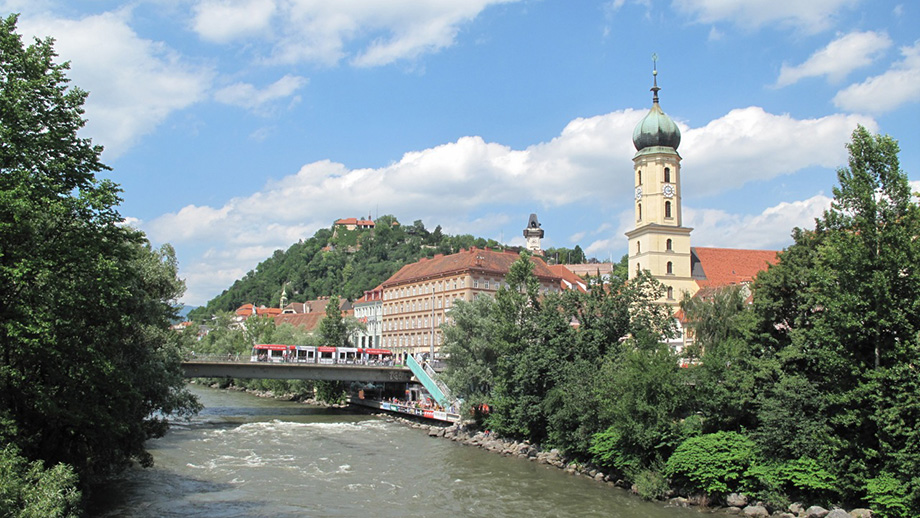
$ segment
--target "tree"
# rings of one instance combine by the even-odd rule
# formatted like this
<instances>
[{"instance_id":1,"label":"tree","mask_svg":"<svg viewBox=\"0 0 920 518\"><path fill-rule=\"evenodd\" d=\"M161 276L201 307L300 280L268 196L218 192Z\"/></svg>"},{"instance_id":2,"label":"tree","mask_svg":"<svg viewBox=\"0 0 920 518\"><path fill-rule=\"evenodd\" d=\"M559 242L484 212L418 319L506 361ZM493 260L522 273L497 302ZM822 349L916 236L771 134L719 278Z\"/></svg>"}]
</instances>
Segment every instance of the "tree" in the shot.
<instances>
[{"instance_id":1,"label":"tree","mask_svg":"<svg viewBox=\"0 0 920 518\"><path fill-rule=\"evenodd\" d=\"M494 385L499 352L498 348L494 345L493 317L494 301L489 297L479 297L470 302L458 300L450 310L451 325L443 326L444 340L442 352L446 359L446 369L442 376L452 393L474 406L488 401Z\"/></svg>"},{"instance_id":2,"label":"tree","mask_svg":"<svg viewBox=\"0 0 920 518\"><path fill-rule=\"evenodd\" d=\"M76 135L84 123L82 106L87 93L68 86L67 65L56 63L51 39L24 46L16 30L16 15L0 21L0 439L16 445L25 459L43 461L45 465L70 464L86 485L124 467L134 460L149 466L153 460L143 447L146 440L166 433L166 415L196 412L198 402L184 389L178 345L179 336L168 329L184 284L177 278L177 265L172 248L151 249L142 233L123 225L117 209L119 189L114 183L94 176L107 168L100 161L101 148Z\"/></svg>"},{"instance_id":3,"label":"tree","mask_svg":"<svg viewBox=\"0 0 920 518\"><path fill-rule=\"evenodd\" d=\"M834 460L844 499L856 500L866 494L865 481L896 472L900 483L909 488L914 515L920 510L920 417L916 365L920 364L920 272L914 267L920 260L920 210L912 196L907 177L899 168L897 143L888 136L871 135L864 127L856 128L849 144L849 167L838 170L839 187L834 189L835 200L811 232L796 230L795 243L783 254L780 264L760 274L755 289L755 311L759 317L758 330L769 348L764 355L774 354L779 363L780 379L799 378L815 392L806 396L793 389L782 392L826 419L824 433L813 433L811 448ZM778 410L789 405L774 405Z\"/></svg>"},{"instance_id":4,"label":"tree","mask_svg":"<svg viewBox=\"0 0 920 518\"><path fill-rule=\"evenodd\" d=\"M319 328L321 338L324 345L338 347L348 345L349 330L342 315L340 299L336 296L332 296L328 301L326 308L326 315L320 323Z\"/></svg>"}]
</instances>

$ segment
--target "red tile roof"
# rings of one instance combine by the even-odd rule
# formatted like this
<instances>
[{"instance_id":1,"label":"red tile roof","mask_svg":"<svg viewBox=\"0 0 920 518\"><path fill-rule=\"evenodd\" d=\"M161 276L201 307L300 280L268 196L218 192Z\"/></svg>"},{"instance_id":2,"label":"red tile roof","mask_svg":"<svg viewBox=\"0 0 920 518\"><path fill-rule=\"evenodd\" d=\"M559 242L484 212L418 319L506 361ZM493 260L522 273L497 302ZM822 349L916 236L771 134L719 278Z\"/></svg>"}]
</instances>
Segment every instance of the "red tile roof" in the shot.
<instances>
[{"instance_id":1,"label":"red tile roof","mask_svg":"<svg viewBox=\"0 0 920 518\"><path fill-rule=\"evenodd\" d=\"M254 306L253 304L244 304L238 308L235 312L236 315L248 318L254 314L260 316L272 316L281 314L282 310L278 308L255 307L255 314L253 310Z\"/></svg>"},{"instance_id":2,"label":"red tile roof","mask_svg":"<svg viewBox=\"0 0 920 518\"><path fill-rule=\"evenodd\" d=\"M404 266L382 284L384 288L404 283L417 281L422 279L469 271L487 273L503 276L510 271L511 264L519 258L519 254L511 251L496 251L488 248L482 249L475 247L446 256L439 254L430 259L424 258L417 262ZM531 261L534 265L534 273L540 280L555 283L560 283L560 277L551 270L540 257L530 257Z\"/></svg>"},{"instance_id":3,"label":"red tile roof","mask_svg":"<svg viewBox=\"0 0 920 518\"><path fill-rule=\"evenodd\" d=\"M344 218L335 221L334 224L337 225L353 225L369 227L374 227L375 223L371 219L364 220L366 219L348 218Z\"/></svg>"},{"instance_id":4,"label":"red tile roof","mask_svg":"<svg viewBox=\"0 0 920 518\"><path fill-rule=\"evenodd\" d=\"M308 331L313 331L317 329L321 320L326 317L324 312L317 313L282 314L274 317L275 325L277 326L286 323L302 328Z\"/></svg>"},{"instance_id":5,"label":"red tile roof","mask_svg":"<svg viewBox=\"0 0 920 518\"><path fill-rule=\"evenodd\" d=\"M779 251L694 247L691 251L697 260L693 266L693 276L701 288L706 288L736 284L740 284L752 281L759 272L766 269L768 265L775 264L779 261Z\"/></svg>"},{"instance_id":6,"label":"red tile roof","mask_svg":"<svg viewBox=\"0 0 920 518\"><path fill-rule=\"evenodd\" d=\"M560 283L562 290L575 289L585 293L587 290L587 285L585 280L576 274L566 265L558 264L560 265L549 265L549 269L561 279Z\"/></svg>"}]
</instances>

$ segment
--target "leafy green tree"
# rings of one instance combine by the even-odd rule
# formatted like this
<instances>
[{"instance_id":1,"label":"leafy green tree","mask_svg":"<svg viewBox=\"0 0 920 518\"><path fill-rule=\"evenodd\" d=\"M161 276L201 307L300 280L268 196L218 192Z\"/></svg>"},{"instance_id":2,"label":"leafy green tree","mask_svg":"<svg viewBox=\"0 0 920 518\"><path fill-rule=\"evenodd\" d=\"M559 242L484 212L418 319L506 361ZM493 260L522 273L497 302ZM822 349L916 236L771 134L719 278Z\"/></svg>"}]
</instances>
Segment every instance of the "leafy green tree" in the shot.
<instances>
[{"instance_id":1,"label":"leafy green tree","mask_svg":"<svg viewBox=\"0 0 920 518\"><path fill-rule=\"evenodd\" d=\"M0 21L0 271L0 439L16 445L26 459L44 461L46 465L70 464L86 484L124 467L134 460L150 466L152 459L143 447L146 440L166 433L165 415L191 413L198 408L193 396L184 390L177 335L167 328L176 317L176 300L185 287L178 279L175 255L170 246L152 250L141 232L123 226L116 208L119 201L117 185L94 176L107 168L98 159L102 148L76 135L84 123L82 106L87 93L68 86L67 64L57 64L50 39L24 46L15 29L15 15Z\"/></svg>"},{"instance_id":2,"label":"leafy green tree","mask_svg":"<svg viewBox=\"0 0 920 518\"><path fill-rule=\"evenodd\" d=\"M458 300L450 310L451 325L443 325L444 341L442 351L446 359L447 367L443 374L442 378L454 394L474 406L488 402L495 382L496 369L500 352L493 342L494 334L492 317L494 309L494 300L489 297L480 297L470 302Z\"/></svg>"},{"instance_id":3,"label":"leafy green tree","mask_svg":"<svg viewBox=\"0 0 920 518\"><path fill-rule=\"evenodd\" d=\"M341 311L341 302L337 296L331 296L326 306L326 314L320 323L319 328L320 336L324 345L337 347L348 345L349 331Z\"/></svg>"},{"instance_id":4,"label":"leafy green tree","mask_svg":"<svg viewBox=\"0 0 920 518\"><path fill-rule=\"evenodd\" d=\"M755 291L755 312L760 320L758 329L769 354L775 354L783 378L801 378L784 393L794 397L796 387L811 386L815 392L797 398L805 409L825 420L822 433L813 433L809 448L821 454L815 458L832 458L845 500L857 500L865 494L865 481L886 473L897 473L899 482L909 489L913 514L920 512L920 431L916 374L911 366L920 362L920 274L914 266L920 259L920 215L905 174L899 168L897 143L888 136L871 135L863 126L855 129L849 148L849 167L838 170L839 187L834 189L834 203L817 222L814 232L795 231L795 244L784 253L780 263L759 275Z\"/></svg>"}]
</instances>

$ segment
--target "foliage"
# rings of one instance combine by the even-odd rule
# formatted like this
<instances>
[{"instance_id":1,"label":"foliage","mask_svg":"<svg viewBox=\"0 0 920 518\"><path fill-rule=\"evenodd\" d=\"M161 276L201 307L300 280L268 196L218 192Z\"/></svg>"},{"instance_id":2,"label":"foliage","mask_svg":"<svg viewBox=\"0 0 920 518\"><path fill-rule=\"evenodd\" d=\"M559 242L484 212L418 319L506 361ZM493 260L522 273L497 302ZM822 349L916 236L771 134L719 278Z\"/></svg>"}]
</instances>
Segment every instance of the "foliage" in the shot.
<instances>
[{"instance_id":1,"label":"foliage","mask_svg":"<svg viewBox=\"0 0 920 518\"><path fill-rule=\"evenodd\" d=\"M809 429L780 434L765 423L754 436L766 448L776 448L785 458L801 455L834 459L834 471L843 500L856 500L862 496L864 482L884 472L901 474L903 484L909 483L908 474L920 472L920 413L917 406L918 380L912 366L920 363L920 273L910 266L920 261L920 213L905 174L899 169L897 143L888 136L874 136L859 126L849 145L849 167L838 171L839 187L834 189L834 203L816 223L815 231L795 231L795 244L782 254L782 262L758 276L754 308L765 355L776 359L775 384L767 387L760 403L776 424L809 424ZM783 448L793 436L799 439L794 452Z\"/></svg>"},{"instance_id":2,"label":"foliage","mask_svg":"<svg viewBox=\"0 0 920 518\"><path fill-rule=\"evenodd\" d=\"M331 404L339 404L344 403L347 395L346 390L346 384L341 381L314 381L316 400Z\"/></svg>"},{"instance_id":3,"label":"foliage","mask_svg":"<svg viewBox=\"0 0 920 518\"><path fill-rule=\"evenodd\" d=\"M29 462L18 454L14 446L6 445L0 452L0 516L14 518L73 518L81 515L81 493L78 488L77 476L71 467L61 463L49 469L45 469L40 461Z\"/></svg>"},{"instance_id":4,"label":"foliage","mask_svg":"<svg viewBox=\"0 0 920 518\"><path fill-rule=\"evenodd\" d=\"M642 498L646 500L657 500L663 498L670 489L668 481L658 469L643 469L632 477L634 482L637 494Z\"/></svg>"},{"instance_id":5,"label":"foliage","mask_svg":"<svg viewBox=\"0 0 920 518\"><path fill-rule=\"evenodd\" d=\"M470 302L460 300L456 302L450 312L452 325L443 326L444 342L441 351L446 360L447 369L443 373L442 378L454 395L462 399L471 406L487 403L495 382L495 372L498 361L499 351L492 341L494 335L492 315L495 301L489 297L480 297Z\"/></svg>"},{"instance_id":6,"label":"foliage","mask_svg":"<svg viewBox=\"0 0 920 518\"><path fill-rule=\"evenodd\" d=\"M677 483L692 492L699 491L712 496L721 496L733 491L737 491L745 488L747 471L754 465L756 458L756 445L748 438L736 432L718 432L689 438L679 445L665 465L665 473L675 479Z\"/></svg>"},{"instance_id":7,"label":"foliage","mask_svg":"<svg viewBox=\"0 0 920 518\"><path fill-rule=\"evenodd\" d=\"M326 306L326 315L321 321L319 327L319 334L323 345L334 347L343 347L348 345L349 332L345 323L340 306L341 302L337 296L332 296L329 300Z\"/></svg>"},{"instance_id":8,"label":"foliage","mask_svg":"<svg viewBox=\"0 0 920 518\"><path fill-rule=\"evenodd\" d=\"M756 486L764 489L769 493L783 495L796 501L821 502L828 502L836 489L833 476L822 464L813 458L802 457L797 459L787 461L777 464L759 464L752 467L748 474L756 480Z\"/></svg>"},{"instance_id":9,"label":"foliage","mask_svg":"<svg viewBox=\"0 0 920 518\"><path fill-rule=\"evenodd\" d=\"M882 518L906 518L916 514L910 510L915 509L915 505L911 505L908 493L908 487L897 478L888 473L882 473L880 476L867 480L865 488L867 496L866 500L871 504L873 511L873 516L878 516Z\"/></svg>"},{"instance_id":10,"label":"foliage","mask_svg":"<svg viewBox=\"0 0 920 518\"><path fill-rule=\"evenodd\" d=\"M600 421L607 424L606 430L593 438L590 451L598 462L626 473L635 473L663 463L686 436L698 433L698 421L690 418L689 393L684 377L685 370L679 368L677 356L665 345L645 343L619 355L609 357L602 367L599 392L614 396L605 398L600 407Z\"/></svg>"},{"instance_id":11,"label":"foliage","mask_svg":"<svg viewBox=\"0 0 920 518\"><path fill-rule=\"evenodd\" d=\"M180 337L168 329L184 286L178 279L176 259L172 247L151 248L142 233L124 226L117 210L119 187L94 175L106 169L99 159L102 148L78 137L86 92L68 86L67 64L56 64L51 40L37 41L25 48L15 30L16 16L0 21L0 167L0 417L2 442L16 444L23 457L53 466L62 463L72 466L83 483L89 483L127 466L133 459L147 466L153 461L143 446L147 439L165 434L168 414L186 415L199 409L195 400L184 388L178 349Z\"/></svg>"},{"instance_id":12,"label":"foliage","mask_svg":"<svg viewBox=\"0 0 920 518\"><path fill-rule=\"evenodd\" d=\"M448 254L458 252L461 248L480 247L502 247L497 242L467 235L452 236L443 234L439 225L433 232L428 232L420 220L411 226L399 226L392 215L383 215L375 220L375 228L350 231L326 228L318 230L313 236L292 245L286 250L278 250L218 296L190 313L190 319L202 320L220 312L232 311L246 303L275 307L279 305L282 286L287 286L292 300L310 300L335 293L346 299L355 300L390 277L402 266L439 253Z\"/></svg>"}]
</instances>

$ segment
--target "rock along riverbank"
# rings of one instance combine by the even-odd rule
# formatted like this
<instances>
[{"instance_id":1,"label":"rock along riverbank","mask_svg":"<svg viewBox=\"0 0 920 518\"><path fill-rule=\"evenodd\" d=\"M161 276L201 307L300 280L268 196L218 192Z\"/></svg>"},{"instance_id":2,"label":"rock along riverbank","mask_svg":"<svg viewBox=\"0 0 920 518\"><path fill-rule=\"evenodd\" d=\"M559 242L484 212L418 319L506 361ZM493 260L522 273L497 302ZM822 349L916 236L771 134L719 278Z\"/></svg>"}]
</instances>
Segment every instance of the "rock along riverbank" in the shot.
<instances>
[{"instance_id":1,"label":"rock along riverbank","mask_svg":"<svg viewBox=\"0 0 920 518\"><path fill-rule=\"evenodd\" d=\"M403 424L412 428L424 431L430 437L447 439L502 455L522 457L538 463L555 467L575 476L584 476L607 485L624 489L636 493L634 486L595 467L577 462L569 458L556 449L544 450L537 445L524 441L507 440L463 423L448 426L436 424L428 424L414 419L383 412L373 414ZM741 516L753 518L872 518L873 514L869 509L855 509L848 511L837 508L829 510L818 506L806 507L799 503L793 503L786 509L770 509L761 502L750 502L746 496L732 493L727 499L726 506L712 506L708 499L698 496L675 496L665 501L665 505L681 507L699 506L715 514Z\"/></svg>"}]
</instances>

